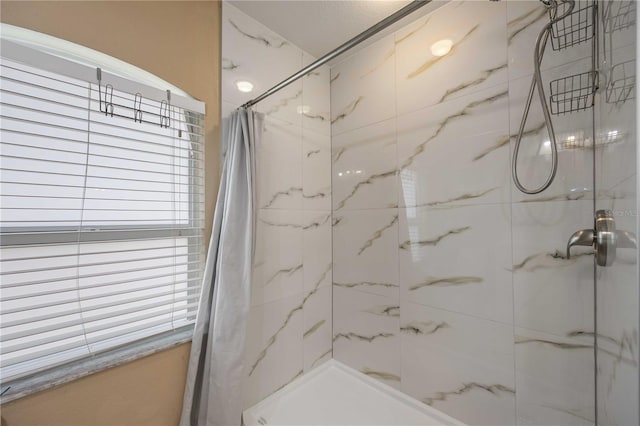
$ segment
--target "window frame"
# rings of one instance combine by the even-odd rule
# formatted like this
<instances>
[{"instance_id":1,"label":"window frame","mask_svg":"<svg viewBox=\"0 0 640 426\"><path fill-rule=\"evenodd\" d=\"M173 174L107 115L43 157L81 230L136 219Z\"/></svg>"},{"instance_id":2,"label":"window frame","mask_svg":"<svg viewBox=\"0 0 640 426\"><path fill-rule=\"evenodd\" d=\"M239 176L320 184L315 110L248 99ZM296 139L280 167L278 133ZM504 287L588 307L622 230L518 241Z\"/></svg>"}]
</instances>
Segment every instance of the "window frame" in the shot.
<instances>
[{"instance_id":1,"label":"window frame","mask_svg":"<svg viewBox=\"0 0 640 426\"><path fill-rule=\"evenodd\" d=\"M204 254L204 208L200 206L205 200L197 186L204 186L204 135L203 131L201 148L198 152L201 158L194 158L193 149L188 152L188 221L184 224L152 224L119 226L115 225L81 226L37 226L3 227L0 247L18 247L39 244L54 245L127 241L200 236L202 243L189 249L188 256L189 262ZM4 403L110 368L165 350L190 341L193 331L194 323L118 346L95 354L31 373L2 383L0 390L0 404ZM93 83L96 77L96 68L61 58L3 38L0 42L3 57L19 63ZM103 84L111 84L123 92L140 93L152 100L163 100L168 92L123 78L115 74L100 70L99 74ZM171 98L173 107L181 108L186 125L189 112L205 114L205 104L190 97L175 95ZM188 289L189 293L196 290L192 287ZM189 276L187 282L193 284ZM191 319L196 318L193 312Z\"/></svg>"}]
</instances>

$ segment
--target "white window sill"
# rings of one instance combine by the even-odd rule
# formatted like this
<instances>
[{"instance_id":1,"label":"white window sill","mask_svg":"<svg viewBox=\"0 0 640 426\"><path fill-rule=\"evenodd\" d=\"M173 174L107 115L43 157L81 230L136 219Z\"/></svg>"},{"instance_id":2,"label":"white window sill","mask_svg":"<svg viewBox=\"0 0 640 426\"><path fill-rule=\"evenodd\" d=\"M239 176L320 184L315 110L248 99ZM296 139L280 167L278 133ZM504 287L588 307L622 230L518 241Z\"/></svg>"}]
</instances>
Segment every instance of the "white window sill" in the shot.
<instances>
[{"instance_id":1,"label":"white window sill","mask_svg":"<svg viewBox=\"0 0 640 426\"><path fill-rule=\"evenodd\" d=\"M130 362L182 344L191 341L193 330L193 324L180 329L154 336L114 349L97 354L89 358L85 358L62 365L22 378L2 384L0 404L4 404L14 400L70 382L92 374Z\"/></svg>"}]
</instances>

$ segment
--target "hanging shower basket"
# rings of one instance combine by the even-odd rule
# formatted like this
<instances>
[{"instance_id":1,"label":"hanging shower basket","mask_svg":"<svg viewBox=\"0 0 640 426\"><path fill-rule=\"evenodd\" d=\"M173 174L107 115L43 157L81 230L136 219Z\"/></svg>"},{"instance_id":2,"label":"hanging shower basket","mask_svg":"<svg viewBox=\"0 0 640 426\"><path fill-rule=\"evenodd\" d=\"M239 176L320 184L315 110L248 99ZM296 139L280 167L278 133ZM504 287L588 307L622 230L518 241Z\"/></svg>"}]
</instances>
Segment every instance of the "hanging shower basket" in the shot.
<instances>
[{"instance_id":1,"label":"hanging shower basket","mask_svg":"<svg viewBox=\"0 0 640 426\"><path fill-rule=\"evenodd\" d=\"M551 35L552 49L558 51L584 42L593 38L594 34L594 5L592 1L582 1L576 0L574 6L573 13L553 24L551 30ZM555 12L553 8L549 9L549 15L552 20L554 16L560 16L567 12L570 3L559 3Z\"/></svg>"},{"instance_id":2,"label":"hanging shower basket","mask_svg":"<svg viewBox=\"0 0 640 426\"><path fill-rule=\"evenodd\" d=\"M622 103L630 99L635 99L635 85L636 77L635 60L631 60L614 65L611 70L610 80L606 88L606 102L615 104Z\"/></svg>"},{"instance_id":3,"label":"hanging shower basket","mask_svg":"<svg viewBox=\"0 0 640 426\"><path fill-rule=\"evenodd\" d=\"M550 82L550 86L551 94L550 99L551 113L555 115L575 112L584 110L590 108L594 105L594 97L597 90L598 73L595 71L590 71L557 79Z\"/></svg>"},{"instance_id":4,"label":"hanging shower basket","mask_svg":"<svg viewBox=\"0 0 640 426\"><path fill-rule=\"evenodd\" d=\"M605 6L603 14L604 33L611 33L628 28L636 24L636 0L609 0Z\"/></svg>"}]
</instances>

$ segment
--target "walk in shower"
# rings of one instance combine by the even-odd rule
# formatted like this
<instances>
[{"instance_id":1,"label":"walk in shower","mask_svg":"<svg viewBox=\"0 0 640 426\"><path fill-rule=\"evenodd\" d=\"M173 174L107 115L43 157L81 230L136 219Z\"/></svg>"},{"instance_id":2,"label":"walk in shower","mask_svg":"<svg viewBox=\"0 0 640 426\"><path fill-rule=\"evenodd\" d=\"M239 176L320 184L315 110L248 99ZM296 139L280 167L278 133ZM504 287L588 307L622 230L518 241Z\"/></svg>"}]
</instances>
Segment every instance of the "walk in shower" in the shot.
<instances>
[{"instance_id":1,"label":"walk in shower","mask_svg":"<svg viewBox=\"0 0 640 426\"><path fill-rule=\"evenodd\" d=\"M631 425L639 423L639 326L638 212L636 72L637 2L612 0L555 2L501 0L432 2L427 13L416 12L397 26L323 65L251 107L264 114L263 136L257 150L258 207L257 237L243 402L247 409L331 358L465 423L493 425ZM317 59L252 18L249 2L223 2L223 116ZM534 53L540 31L552 21L537 80ZM237 90L245 80L255 87L251 94Z\"/></svg>"}]
</instances>

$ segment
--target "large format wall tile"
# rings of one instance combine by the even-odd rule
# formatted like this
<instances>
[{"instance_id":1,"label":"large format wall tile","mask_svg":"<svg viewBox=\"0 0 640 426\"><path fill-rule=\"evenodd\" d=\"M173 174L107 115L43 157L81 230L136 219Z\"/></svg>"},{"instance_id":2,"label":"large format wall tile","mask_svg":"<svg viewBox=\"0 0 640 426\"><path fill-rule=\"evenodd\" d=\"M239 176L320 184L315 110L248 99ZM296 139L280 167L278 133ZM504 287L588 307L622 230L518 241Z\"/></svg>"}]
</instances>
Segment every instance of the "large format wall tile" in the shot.
<instances>
[{"instance_id":1,"label":"large format wall tile","mask_svg":"<svg viewBox=\"0 0 640 426\"><path fill-rule=\"evenodd\" d=\"M381 295L397 299L399 294L398 277L398 209L377 209L375 210L357 210L334 213L333 222L333 276L334 288L341 288L354 289L364 292Z\"/></svg>"},{"instance_id":2,"label":"large format wall tile","mask_svg":"<svg viewBox=\"0 0 640 426\"><path fill-rule=\"evenodd\" d=\"M549 23L549 14L543 3L537 0L506 1L507 15L507 32L509 68L509 79L516 79L533 73L533 54L537 37L544 26ZM557 51L553 50L551 38L549 38L541 67L544 70L556 67L582 58L591 57L591 42L585 42ZM592 3L584 0L577 0L574 9L574 13L584 7L590 6L584 3ZM565 41L572 40L574 34L569 34ZM592 18L592 7L586 13ZM573 24L578 22L575 14L573 18ZM584 9L580 17L586 16ZM578 34L588 34L584 30Z\"/></svg>"},{"instance_id":3,"label":"large format wall tile","mask_svg":"<svg viewBox=\"0 0 640 426\"><path fill-rule=\"evenodd\" d=\"M593 224L592 202L588 201L559 201L553 202L518 203L512 206L513 222L513 272L515 321L517 326L562 336L579 334L593 329L593 293L593 252L592 248L578 246L571 249L571 258L567 260L566 247L569 238L576 230L592 228Z\"/></svg>"},{"instance_id":4,"label":"large format wall tile","mask_svg":"<svg viewBox=\"0 0 640 426\"><path fill-rule=\"evenodd\" d=\"M361 50L347 60L334 66L331 71L331 112L332 134L337 135L347 130L351 130L371 124L393 117L395 113L395 48L393 34Z\"/></svg>"},{"instance_id":5,"label":"large format wall tile","mask_svg":"<svg viewBox=\"0 0 640 426\"><path fill-rule=\"evenodd\" d=\"M638 424L638 407L637 402L640 391L638 381L638 372L640 347L638 325L639 277L637 249L617 247L614 265L604 268L600 266L597 270L596 283L597 287L598 361L598 385L599 419L602 424ZM612 210L616 221L616 230L637 233L637 206L635 196L624 199L598 199L596 208Z\"/></svg>"},{"instance_id":6,"label":"large format wall tile","mask_svg":"<svg viewBox=\"0 0 640 426\"><path fill-rule=\"evenodd\" d=\"M263 209L258 212L257 219L256 245L253 275L252 296L252 304L256 305L301 293L304 289L303 282L303 219L301 211L293 210L275 210Z\"/></svg>"},{"instance_id":7,"label":"large format wall tile","mask_svg":"<svg viewBox=\"0 0 640 426\"><path fill-rule=\"evenodd\" d=\"M516 393L518 420L518 425L594 425L595 410L594 405L594 367L593 332L575 336L560 336L517 328L515 335L516 379Z\"/></svg>"},{"instance_id":8,"label":"large format wall tile","mask_svg":"<svg viewBox=\"0 0 640 426\"><path fill-rule=\"evenodd\" d=\"M222 99L238 106L267 90L300 68L302 64L302 51L252 18L241 12L227 2L223 2L222 43ZM235 84L239 80L248 80L254 84L254 92L242 93L236 89Z\"/></svg>"},{"instance_id":9,"label":"large format wall tile","mask_svg":"<svg viewBox=\"0 0 640 426\"><path fill-rule=\"evenodd\" d=\"M606 60L601 69L603 80L607 82L603 89L603 96L599 97L599 102L596 114L598 121L596 141L596 180L599 191L610 189L636 173L637 125L635 117L636 111L635 90L628 87L629 80L625 90L624 77L628 78L630 70L635 64L635 46L632 45L611 51L606 49L602 51Z\"/></svg>"},{"instance_id":10,"label":"large format wall tile","mask_svg":"<svg viewBox=\"0 0 640 426\"><path fill-rule=\"evenodd\" d=\"M395 120L388 120L332 137L332 180L333 210L383 208L396 207L398 203L397 191L396 148L396 125Z\"/></svg>"},{"instance_id":11,"label":"large format wall tile","mask_svg":"<svg viewBox=\"0 0 640 426\"><path fill-rule=\"evenodd\" d=\"M506 83L480 91L402 116L398 118L398 151L400 191L400 206L426 205L431 206L510 202L508 94Z\"/></svg>"},{"instance_id":12,"label":"large format wall tile","mask_svg":"<svg viewBox=\"0 0 640 426\"><path fill-rule=\"evenodd\" d=\"M320 365L324 362L332 358L332 291L331 287L320 287L306 294L307 299L303 308L303 326L304 368L305 372L310 370Z\"/></svg>"},{"instance_id":13,"label":"large format wall tile","mask_svg":"<svg viewBox=\"0 0 640 426\"><path fill-rule=\"evenodd\" d=\"M262 131L256 147L257 227L251 298L251 311L246 355L245 407L253 405L305 372L332 357L332 277L330 69L325 65L252 107L263 115L260 125ZM265 91L314 60L311 56L229 4L223 1L222 74L222 107L224 118L241 104ZM251 93L240 93L235 86L237 80L248 80L255 85ZM223 122L223 137L229 129Z\"/></svg>"},{"instance_id":14,"label":"large format wall tile","mask_svg":"<svg viewBox=\"0 0 640 426\"><path fill-rule=\"evenodd\" d=\"M589 109L562 115L551 115L558 148L558 167L555 179L549 188L537 195L524 195L513 186L513 201L543 201L589 199L593 196L593 109ZM524 130L518 157L518 175L525 188L536 188L542 185L549 175L552 162L550 137L544 122L543 113L537 93L535 93ZM527 76L509 82L509 97L511 145L513 152L530 86L531 76ZM548 85L551 80L562 78L588 71L591 65L589 58L544 71L542 75L545 86L547 102L551 93Z\"/></svg>"},{"instance_id":15,"label":"large format wall tile","mask_svg":"<svg viewBox=\"0 0 640 426\"><path fill-rule=\"evenodd\" d=\"M403 303L401 308L402 370L402 390L412 396L469 424L480 425L515 425L515 383L513 365L513 334L512 327L489 321L410 303Z\"/></svg>"},{"instance_id":16,"label":"large format wall tile","mask_svg":"<svg viewBox=\"0 0 640 426\"><path fill-rule=\"evenodd\" d=\"M307 292L319 287L330 287L332 282L332 244L331 211L303 211L302 216L303 220L302 224L303 251L304 290Z\"/></svg>"},{"instance_id":17,"label":"large format wall tile","mask_svg":"<svg viewBox=\"0 0 640 426\"><path fill-rule=\"evenodd\" d=\"M402 114L464 95L505 82L507 78L505 2L469 2L455 2L440 8L433 13L396 33L396 76L398 113ZM430 48L434 43L444 39L453 41L453 47L447 55L439 57L433 55Z\"/></svg>"},{"instance_id":18,"label":"large format wall tile","mask_svg":"<svg viewBox=\"0 0 640 426\"><path fill-rule=\"evenodd\" d=\"M302 106L298 112L302 115L303 127L325 135L331 135L331 95L329 87L330 83L331 70L328 66L324 65L307 74L302 78L303 92L302 101ZM303 52L303 65L307 66L316 59Z\"/></svg>"},{"instance_id":19,"label":"large format wall tile","mask_svg":"<svg viewBox=\"0 0 640 426\"><path fill-rule=\"evenodd\" d=\"M303 322L302 293L269 303L252 307L250 312L248 329L247 348L245 352L245 393L244 406L248 408L302 374L304 369L303 358Z\"/></svg>"},{"instance_id":20,"label":"large format wall tile","mask_svg":"<svg viewBox=\"0 0 640 426\"><path fill-rule=\"evenodd\" d=\"M327 135L311 130L302 128L302 137L302 206L304 210L331 209L331 137Z\"/></svg>"},{"instance_id":21,"label":"large format wall tile","mask_svg":"<svg viewBox=\"0 0 640 426\"><path fill-rule=\"evenodd\" d=\"M513 316L511 271L510 211L508 205L487 205L455 208L400 208L399 253L399 266L402 304L412 302L511 324Z\"/></svg>"},{"instance_id":22,"label":"large format wall tile","mask_svg":"<svg viewBox=\"0 0 640 426\"><path fill-rule=\"evenodd\" d=\"M258 207L262 209L302 209L302 181L302 130L300 126L273 118L265 117L262 136L259 144L256 148L256 163L258 202Z\"/></svg>"},{"instance_id":23,"label":"large format wall tile","mask_svg":"<svg viewBox=\"0 0 640 426\"><path fill-rule=\"evenodd\" d=\"M253 108L259 112L263 113L266 119L273 118L290 123L298 127L302 127L302 117L301 113L303 106L303 88L302 81L299 80L282 89L256 104Z\"/></svg>"},{"instance_id":24,"label":"large format wall tile","mask_svg":"<svg viewBox=\"0 0 640 426\"><path fill-rule=\"evenodd\" d=\"M628 87L630 72L636 64L636 21L632 19L634 2L624 1L606 1L601 4L603 13L604 41L601 52L600 71L606 84L596 109L599 148L596 153L596 209L610 210L616 219L616 230L639 234L640 226L638 208L637 151L637 123L635 117L637 105L637 82L633 80L634 87ZM639 424L638 400L640 392L638 380L639 347L638 313L640 272L638 262L638 248L617 247L615 263L608 267L598 267L596 273L597 296L596 305L598 331L597 340L597 367L598 423L610 425Z\"/></svg>"},{"instance_id":25,"label":"large format wall tile","mask_svg":"<svg viewBox=\"0 0 640 426\"><path fill-rule=\"evenodd\" d=\"M400 308L397 298L391 298L362 292L352 289L335 287L333 293L334 324L333 339L333 354L336 359L370 376L394 387L400 388L400 353L399 349L400 341Z\"/></svg>"}]
</instances>

